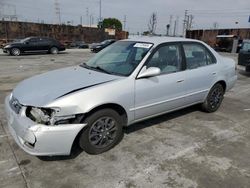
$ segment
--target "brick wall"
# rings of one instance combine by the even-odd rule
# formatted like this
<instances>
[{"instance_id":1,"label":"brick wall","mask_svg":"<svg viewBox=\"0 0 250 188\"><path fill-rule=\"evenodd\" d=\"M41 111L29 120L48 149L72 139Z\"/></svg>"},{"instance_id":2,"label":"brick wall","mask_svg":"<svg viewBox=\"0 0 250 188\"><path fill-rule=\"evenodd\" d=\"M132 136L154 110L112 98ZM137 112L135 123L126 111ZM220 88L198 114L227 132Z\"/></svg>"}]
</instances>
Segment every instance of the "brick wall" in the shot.
<instances>
[{"instance_id":1,"label":"brick wall","mask_svg":"<svg viewBox=\"0 0 250 188\"><path fill-rule=\"evenodd\" d=\"M56 39L64 43L71 42L77 40L82 40L88 43L98 42L102 41L106 39L114 38L119 39L127 38L128 34L127 32L118 32L118 36L110 36L102 29L86 27L79 26L61 25L44 24L36 23L20 22L0 21L0 43L6 41L11 41L15 39L18 39L33 36L42 36L51 37Z\"/></svg>"}]
</instances>

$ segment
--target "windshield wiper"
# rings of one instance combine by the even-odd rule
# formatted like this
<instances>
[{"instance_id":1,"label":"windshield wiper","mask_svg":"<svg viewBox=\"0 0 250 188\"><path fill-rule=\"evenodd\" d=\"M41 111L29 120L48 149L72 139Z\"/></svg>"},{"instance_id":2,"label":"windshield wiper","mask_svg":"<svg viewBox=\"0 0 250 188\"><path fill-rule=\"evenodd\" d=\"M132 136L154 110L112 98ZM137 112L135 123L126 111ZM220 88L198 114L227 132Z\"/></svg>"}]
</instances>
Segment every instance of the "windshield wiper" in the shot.
<instances>
[{"instance_id":1,"label":"windshield wiper","mask_svg":"<svg viewBox=\"0 0 250 188\"><path fill-rule=\"evenodd\" d=\"M92 69L92 67L91 67L85 63L80 64L81 67L89 69Z\"/></svg>"},{"instance_id":2,"label":"windshield wiper","mask_svg":"<svg viewBox=\"0 0 250 188\"><path fill-rule=\"evenodd\" d=\"M80 66L88 69L95 70L109 74L110 74L112 73L104 69L99 66L93 67L86 64L87 63L83 63L81 64L80 65Z\"/></svg>"},{"instance_id":3,"label":"windshield wiper","mask_svg":"<svg viewBox=\"0 0 250 188\"><path fill-rule=\"evenodd\" d=\"M104 69L99 66L96 67L91 67L94 69L108 74L110 74L112 73Z\"/></svg>"}]
</instances>

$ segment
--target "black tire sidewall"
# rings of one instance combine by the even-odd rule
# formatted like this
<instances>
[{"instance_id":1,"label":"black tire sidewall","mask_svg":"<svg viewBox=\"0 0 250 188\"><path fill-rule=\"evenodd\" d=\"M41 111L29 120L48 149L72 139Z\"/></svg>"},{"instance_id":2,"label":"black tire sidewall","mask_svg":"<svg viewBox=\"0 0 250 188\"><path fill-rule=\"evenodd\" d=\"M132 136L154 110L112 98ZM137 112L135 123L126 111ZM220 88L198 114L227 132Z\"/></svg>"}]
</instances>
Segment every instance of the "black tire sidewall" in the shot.
<instances>
[{"instance_id":1,"label":"black tire sidewall","mask_svg":"<svg viewBox=\"0 0 250 188\"><path fill-rule=\"evenodd\" d=\"M218 83L214 85L209 92L209 93L205 101L202 105L203 110L205 110L205 111L210 113L213 112L217 111L221 104L223 100L225 91L224 90L223 86L219 83ZM209 102L210 99L212 94L213 93L215 89L220 89L223 93L222 99L221 99L219 104L214 108L212 108Z\"/></svg>"},{"instance_id":2,"label":"black tire sidewall","mask_svg":"<svg viewBox=\"0 0 250 188\"><path fill-rule=\"evenodd\" d=\"M87 128L85 128L80 137L79 142L80 147L86 152L90 154L99 154L109 150L119 143L121 140L123 136L123 129L122 124L123 126L122 118L117 112L111 109L102 109L92 114L88 117L85 119L84 123L88 123ZM105 116L112 117L116 122L118 130L117 131L117 135L114 142L106 147L104 148L97 148L92 145L89 141L89 132L94 122L100 118Z\"/></svg>"},{"instance_id":3,"label":"black tire sidewall","mask_svg":"<svg viewBox=\"0 0 250 188\"><path fill-rule=\"evenodd\" d=\"M21 53L20 49L18 48L11 48L10 53L12 56L19 56ZM19 50L19 54L17 55L13 54L13 50L15 49Z\"/></svg>"}]
</instances>

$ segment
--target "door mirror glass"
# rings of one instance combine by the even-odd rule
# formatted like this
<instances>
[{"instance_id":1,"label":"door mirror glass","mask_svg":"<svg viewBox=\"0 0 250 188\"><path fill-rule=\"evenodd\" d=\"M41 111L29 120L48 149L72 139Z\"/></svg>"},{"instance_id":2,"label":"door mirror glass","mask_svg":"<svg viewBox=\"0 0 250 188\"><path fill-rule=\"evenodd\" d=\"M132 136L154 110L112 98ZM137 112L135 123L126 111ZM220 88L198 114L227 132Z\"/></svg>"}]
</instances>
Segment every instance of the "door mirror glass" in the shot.
<instances>
[{"instance_id":1,"label":"door mirror glass","mask_svg":"<svg viewBox=\"0 0 250 188\"><path fill-rule=\"evenodd\" d=\"M161 71L158 67L149 67L147 70L146 67L144 67L138 76L138 78L144 78L153 77L159 75L160 75Z\"/></svg>"}]
</instances>

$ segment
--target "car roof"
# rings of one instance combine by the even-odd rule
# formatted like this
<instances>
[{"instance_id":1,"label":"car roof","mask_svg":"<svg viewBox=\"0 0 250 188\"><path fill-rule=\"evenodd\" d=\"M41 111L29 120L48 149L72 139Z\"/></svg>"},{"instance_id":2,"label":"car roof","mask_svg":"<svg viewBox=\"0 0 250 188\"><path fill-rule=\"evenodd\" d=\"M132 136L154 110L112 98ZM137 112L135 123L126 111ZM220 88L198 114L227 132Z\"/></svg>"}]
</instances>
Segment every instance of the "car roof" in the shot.
<instances>
[{"instance_id":1,"label":"car roof","mask_svg":"<svg viewBox=\"0 0 250 188\"><path fill-rule=\"evenodd\" d=\"M200 42L200 41L192 39L188 39L180 37L167 37L151 36L143 36L141 37L134 37L129 39L121 40L124 41L132 41L141 42L152 43L156 45L163 43L170 42L186 42L184 41L189 42Z\"/></svg>"}]
</instances>

